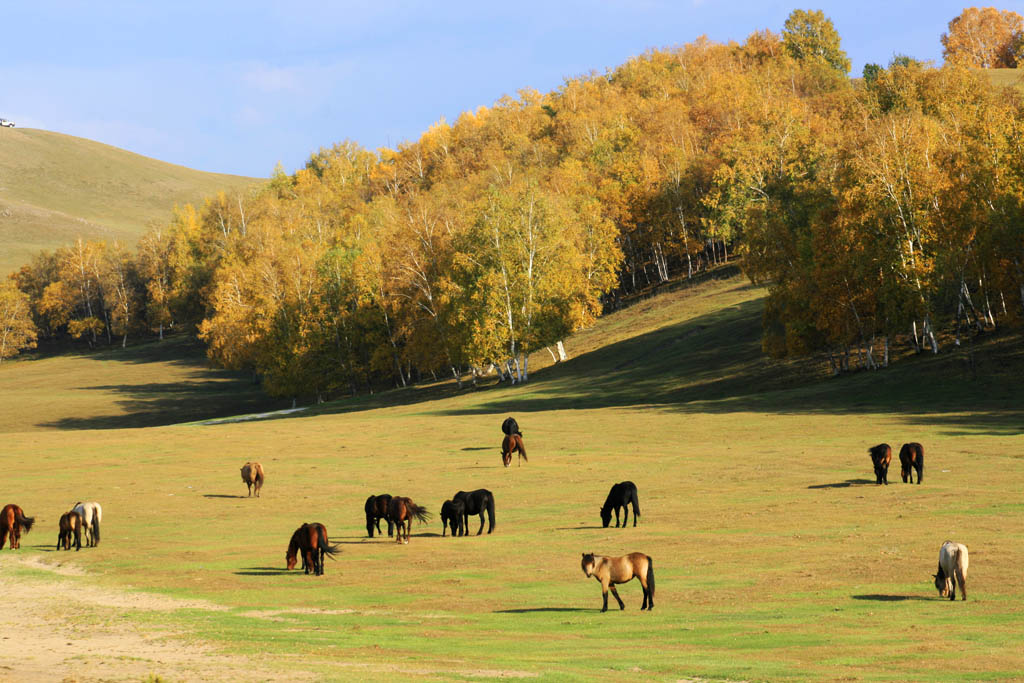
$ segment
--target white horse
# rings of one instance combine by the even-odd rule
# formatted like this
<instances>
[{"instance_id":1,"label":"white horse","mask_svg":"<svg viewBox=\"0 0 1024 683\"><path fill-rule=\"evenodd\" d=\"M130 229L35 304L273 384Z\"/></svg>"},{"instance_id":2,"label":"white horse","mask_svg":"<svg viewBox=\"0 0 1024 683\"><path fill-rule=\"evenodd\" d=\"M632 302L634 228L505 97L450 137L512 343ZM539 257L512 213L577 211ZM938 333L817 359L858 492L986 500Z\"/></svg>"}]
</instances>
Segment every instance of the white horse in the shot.
<instances>
[{"instance_id":1,"label":"white horse","mask_svg":"<svg viewBox=\"0 0 1024 683\"><path fill-rule=\"evenodd\" d=\"M77 502L73 508L73 511L78 513L82 521L82 526L86 533L87 546L96 546L100 541L100 525L102 517L102 509L99 503L95 502Z\"/></svg>"},{"instance_id":2,"label":"white horse","mask_svg":"<svg viewBox=\"0 0 1024 683\"><path fill-rule=\"evenodd\" d=\"M969 563L968 550L965 545L946 540L941 547L939 555L938 573L934 575L935 586L942 597L949 596L949 600L955 600L957 584L959 584L962 600L966 600L966 580Z\"/></svg>"}]
</instances>

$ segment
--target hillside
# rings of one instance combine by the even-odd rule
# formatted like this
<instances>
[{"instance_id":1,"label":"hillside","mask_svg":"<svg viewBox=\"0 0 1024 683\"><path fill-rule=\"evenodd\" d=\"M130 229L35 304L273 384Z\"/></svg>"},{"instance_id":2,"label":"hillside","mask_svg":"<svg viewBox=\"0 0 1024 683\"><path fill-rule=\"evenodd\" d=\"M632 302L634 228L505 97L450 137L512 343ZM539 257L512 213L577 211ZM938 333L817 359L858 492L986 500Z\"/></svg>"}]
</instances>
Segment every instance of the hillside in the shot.
<instances>
[{"instance_id":1,"label":"hillside","mask_svg":"<svg viewBox=\"0 0 1024 683\"><path fill-rule=\"evenodd\" d=\"M238 189L254 183L258 179L197 171L160 161L87 139L37 129L3 128L0 132L0 272L5 274L26 262L35 252L64 245L79 237L109 241L116 240L131 246L152 223L166 221L175 205L197 201L220 190Z\"/></svg>"},{"instance_id":2,"label":"hillside","mask_svg":"<svg viewBox=\"0 0 1024 683\"><path fill-rule=\"evenodd\" d=\"M1024 89L1024 69L1018 69L1000 68L998 69L989 69L981 70L990 80L994 85L1005 86L1015 86L1019 89Z\"/></svg>"}]
</instances>

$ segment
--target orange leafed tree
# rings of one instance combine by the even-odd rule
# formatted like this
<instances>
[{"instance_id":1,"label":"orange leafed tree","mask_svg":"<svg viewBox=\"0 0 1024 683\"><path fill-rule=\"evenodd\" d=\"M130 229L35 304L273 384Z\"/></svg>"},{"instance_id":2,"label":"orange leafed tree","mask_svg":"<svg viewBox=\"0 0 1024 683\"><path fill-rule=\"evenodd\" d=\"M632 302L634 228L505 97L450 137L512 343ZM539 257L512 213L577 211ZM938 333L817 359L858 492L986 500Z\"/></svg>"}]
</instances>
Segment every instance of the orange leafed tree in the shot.
<instances>
[{"instance_id":1,"label":"orange leafed tree","mask_svg":"<svg viewBox=\"0 0 1024 683\"><path fill-rule=\"evenodd\" d=\"M949 31L941 36L941 41L944 47L943 55L948 63L977 68L1016 68L1024 52L1024 17L1015 12L1007 10L1000 11L993 7L979 8L968 8L948 23Z\"/></svg>"}]
</instances>

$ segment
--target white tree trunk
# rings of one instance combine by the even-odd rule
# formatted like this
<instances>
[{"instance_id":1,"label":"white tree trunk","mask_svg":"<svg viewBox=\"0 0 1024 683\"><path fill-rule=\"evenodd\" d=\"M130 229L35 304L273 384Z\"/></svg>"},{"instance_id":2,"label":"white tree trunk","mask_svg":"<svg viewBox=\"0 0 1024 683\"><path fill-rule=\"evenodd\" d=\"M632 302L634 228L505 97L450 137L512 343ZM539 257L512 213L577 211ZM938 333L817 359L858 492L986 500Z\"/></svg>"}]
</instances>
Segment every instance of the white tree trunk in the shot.
<instances>
[{"instance_id":1,"label":"white tree trunk","mask_svg":"<svg viewBox=\"0 0 1024 683\"><path fill-rule=\"evenodd\" d=\"M523 360L523 381L528 383L528 366L529 356L524 353Z\"/></svg>"},{"instance_id":2,"label":"white tree trunk","mask_svg":"<svg viewBox=\"0 0 1024 683\"><path fill-rule=\"evenodd\" d=\"M567 355L564 348L563 343L560 339L556 345L560 361L567 361Z\"/></svg>"},{"instance_id":3,"label":"white tree trunk","mask_svg":"<svg viewBox=\"0 0 1024 683\"><path fill-rule=\"evenodd\" d=\"M553 363L557 363L559 361L558 360L551 349L550 346L545 346L545 348L549 353L552 359Z\"/></svg>"}]
</instances>

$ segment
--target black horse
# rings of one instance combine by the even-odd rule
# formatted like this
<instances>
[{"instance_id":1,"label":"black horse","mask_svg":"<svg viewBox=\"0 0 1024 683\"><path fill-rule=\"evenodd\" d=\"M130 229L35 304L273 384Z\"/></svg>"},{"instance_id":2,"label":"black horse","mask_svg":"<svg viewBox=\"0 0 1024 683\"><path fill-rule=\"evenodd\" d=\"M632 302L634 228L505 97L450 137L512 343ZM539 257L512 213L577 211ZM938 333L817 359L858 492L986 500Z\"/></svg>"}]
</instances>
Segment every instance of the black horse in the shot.
<instances>
[{"instance_id":1,"label":"black horse","mask_svg":"<svg viewBox=\"0 0 1024 683\"><path fill-rule=\"evenodd\" d=\"M899 454L901 466L901 475L903 483L914 483L913 478L913 471L916 470L917 474L917 484L920 484L923 476L924 460L923 446L916 442L904 443Z\"/></svg>"},{"instance_id":2,"label":"black horse","mask_svg":"<svg viewBox=\"0 0 1024 683\"><path fill-rule=\"evenodd\" d=\"M446 531L450 526L453 537L465 535L466 528L463 524L463 518L465 514L465 507L463 500L449 500L444 502L441 509L442 529L442 536L444 536Z\"/></svg>"},{"instance_id":3,"label":"black horse","mask_svg":"<svg viewBox=\"0 0 1024 683\"><path fill-rule=\"evenodd\" d=\"M393 523L388 513L388 509L392 496L388 494L381 494L376 496L372 495L368 497L364 506L366 517L366 527L369 537L373 539L375 526L378 534L382 534L380 526L380 519L384 519L387 521L389 538L393 536Z\"/></svg>"},{"instance_id":4,"label":"black horse","mask_svg":"<svg viewBox=\"0 0 1024 683\"><path fill-rule=\"evenodd\" d=\"M522 434L516 421L513 417L509 417L502 423L502 432L507 435L517 434L522 438Z\"/></svg>"},{"instance_id":5,"label":"black horse","mask_svg":"<svg viewBox=\"0 0 1024 683\"><path fill-rule=\"evenodd\" d=\"M600 512L603 526L609 527L612 512L614 509L617 529L620 525L619 520L619 510L621 507L623 511L622 528L626 527L628 523L628 504L632 504L634 516L634 528L637 524L640 513L637 486L632 481L625 481L613 485Z\"/></svg>"},{"instance_id":6,"label":"black horse","mask_svg":"<svg viewBox=\"0 0 1024 683\"><path fill-rule=\"evenodd\" d=\"M868 451L872 460L876 477L876 484L880 485L884 484L887 485L887 473L892 457L891 447L886 442L872 447Z\"/></svg>"},{"instance_id":7,"label":"black horse","mask_svg":"<svg viewBox=\"0 0 1024 683\"><path fill-rule=\"evenodd\" d=\"M464 535L468 535L468 516L475 515L480 515L480 528L477 535L481 535L484 524L484 512L488 512L489 518L488 534L492 533L495 525L495 504L493 495L489 490L481 489L470 492L459 491L452 498L453 502L461 501L464 507L463 516L463 525Z\"/></svg>"}]
</instances>

